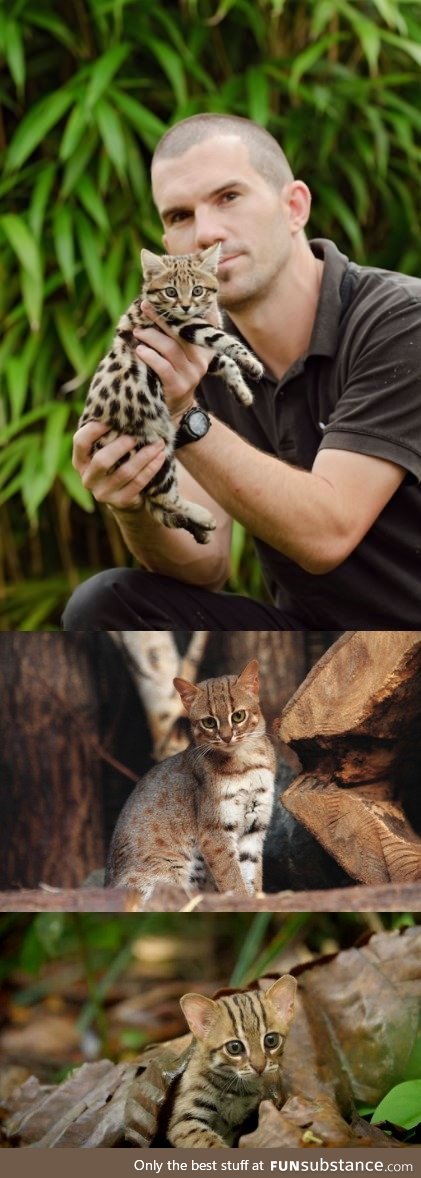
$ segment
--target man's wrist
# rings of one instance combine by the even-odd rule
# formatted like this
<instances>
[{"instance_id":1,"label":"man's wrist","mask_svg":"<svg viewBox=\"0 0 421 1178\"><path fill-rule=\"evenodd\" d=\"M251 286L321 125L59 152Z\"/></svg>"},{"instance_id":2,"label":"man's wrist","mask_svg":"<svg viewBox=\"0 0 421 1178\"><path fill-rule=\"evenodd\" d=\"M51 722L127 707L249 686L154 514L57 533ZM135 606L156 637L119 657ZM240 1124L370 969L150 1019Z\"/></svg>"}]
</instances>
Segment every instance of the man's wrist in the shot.
<instances>
[{"instance_id":1,"label":"man's wrist","mask_svg":"<svg viewBox=\"0 0 421 1178\"><path fill-rule=\"evenodd\" d=\"M172 412L170 412L170 417L172 422L176 429L177 429L180 423L186 412L188 412L190 409L197 408L197 404L191 397L188 402L183 405L183 407L178 407Z\"/></svg>"}]
</instances>

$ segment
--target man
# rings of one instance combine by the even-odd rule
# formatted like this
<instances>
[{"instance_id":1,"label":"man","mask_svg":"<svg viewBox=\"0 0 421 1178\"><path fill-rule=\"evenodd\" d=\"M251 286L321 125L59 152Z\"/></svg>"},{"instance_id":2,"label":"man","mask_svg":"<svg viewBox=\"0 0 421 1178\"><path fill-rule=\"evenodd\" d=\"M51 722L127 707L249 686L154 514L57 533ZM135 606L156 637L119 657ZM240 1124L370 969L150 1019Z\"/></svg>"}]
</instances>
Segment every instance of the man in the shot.
<instances>
[{"instance_id":1,"label":"man","mask_svg":"<svg viewBox=\"0 0 421 1178\"><path fill-rule=\"evenodd\" d=\"M265 375L255 388L252 408L238 405L217 379L205 376L209 358L204 350L175 340L146 303L151 326L138 332L138 355L160 378L171 413L179 429L180 486L184 495L209 507L218 522L209 544L201 548L185 531L170 531L155 524L142 505L142 491L163 462L162 446L146 447L110 474L117 459L133 449L134 441L123 436L91 456L92 443L106 430L91 422L76 434L74 462L87 488L113 511L128 546L146 570L110 570L80 587L65 610L66 629L313 629L412 629L421 624L421 502L419 484L421 476L421 280L353 265L328 241L308 242L305 233L311 198L306 184L294 178L278 143L256 124L231 116L197 115L171 128L159 143L152 164L153 195L164 225L164 245L169 253L187 254L221 241L220 304L227 313L226 328L240 335L265 364ZM219 592L229 572L230 519L236 518L253 534L275 604L266 605ZM210 412L191 416L195 404Z\"/></svg>"}]
</instances>

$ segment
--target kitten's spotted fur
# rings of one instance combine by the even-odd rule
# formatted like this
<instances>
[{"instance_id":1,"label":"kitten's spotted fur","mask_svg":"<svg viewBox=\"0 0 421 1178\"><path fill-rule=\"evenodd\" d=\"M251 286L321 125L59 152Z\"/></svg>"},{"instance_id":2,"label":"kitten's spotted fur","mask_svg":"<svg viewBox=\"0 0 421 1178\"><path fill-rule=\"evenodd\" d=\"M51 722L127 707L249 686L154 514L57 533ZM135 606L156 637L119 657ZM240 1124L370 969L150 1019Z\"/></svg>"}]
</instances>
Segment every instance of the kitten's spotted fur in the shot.
<instances>
[{"instance_id":1,"label":"kitten's spotted fur","mask_svg":"<svg viewBox=\"0 0 421 1178\"><path fill-rule=\"evenodd\" d=\"M220 1148L235 1145L242 1124L264 1099L271 1099L279 1106L283 1097L280 1067L285 1040L293 1016L297 982L291 975L285 975L269 987L265 993L253 991L232 994L213 1000L198 994L187 994L181 1000L182 1009L194 1037L192 1052L185 1071L179 1080L167 1132L168 1139L174 1146L188 1148Z\"/></svg>"},{"instance_id":2,"label":"kitten's spotted fur","mask_svg":"<svg viewBox=\"0 0 421 1178\"><path fill-rule=\"evenodd\" d=\"M144 281L141 296L136 298L121 318L110 350L100 363L89 388L85 408L78 426L95 419L109 425L111 433L96 443L94 449L101 448L115 436L124 433L136 436L137 450L162 438L166 444L166 456L164 464L143 492L146 507L159 522L170 528L186 528L199 543L207 543L216 524L210 513L202 507L179 497L173 453L176 428L172 422L157 375L136 356L134 349L139 342L133 335L133 327L151 327L151 322L141 313L141 299L146 297L180 339L209 348L216 353L207 372L221 377L240 402L249 406L254 399L243 378L238 365L251 377L258 380L263 371L261 363L239 340L222 330L216 302L218 287L216 272L220 248L218 244L193 255L160 257L146 250L141 252ZM205 321L211 313L217 314L219 326L215 327Z\"/></svg>"},{"instance_id":3,"label":"kitten's spotted fur","mask_svg":"<svg viewBox=\"0 0 421 1178\"><path fill-rule=\"evenodd\" d=\"M273 805L275 754L265 730L265 723L259 705L258 663L253 659L239 675L228 675L193 685L181 679L173 680L190 717L193 744L185 751L160 763L141 780L122 811L112 839L106 875L106 885L133 887L140 891L145 902L158 882L177 885L192 893L198 890L231 891L244 896L261 890L263 844Z\"/></svg>"}]
</instances>

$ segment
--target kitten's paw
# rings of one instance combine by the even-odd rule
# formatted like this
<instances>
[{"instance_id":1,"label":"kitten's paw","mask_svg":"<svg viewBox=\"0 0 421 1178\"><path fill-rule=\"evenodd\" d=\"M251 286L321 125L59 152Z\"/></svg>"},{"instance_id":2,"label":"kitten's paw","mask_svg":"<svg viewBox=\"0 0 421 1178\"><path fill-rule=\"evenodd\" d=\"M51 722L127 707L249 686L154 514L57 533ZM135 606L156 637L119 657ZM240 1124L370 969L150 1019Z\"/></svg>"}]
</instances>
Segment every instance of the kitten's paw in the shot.
<instances>
[{"instance_id":1,"label":"kitten's paw","mask_svg":"<svg viewBox=\"0 0 421 1178\"><path fill-rule=\"evenodd\" d=\"M253 379L258 380L262 377L264 369L260 360L252 353L238 344L236 348L233 346L226 349L227 352L246 373Z\"/></svg>"}]
</instances>

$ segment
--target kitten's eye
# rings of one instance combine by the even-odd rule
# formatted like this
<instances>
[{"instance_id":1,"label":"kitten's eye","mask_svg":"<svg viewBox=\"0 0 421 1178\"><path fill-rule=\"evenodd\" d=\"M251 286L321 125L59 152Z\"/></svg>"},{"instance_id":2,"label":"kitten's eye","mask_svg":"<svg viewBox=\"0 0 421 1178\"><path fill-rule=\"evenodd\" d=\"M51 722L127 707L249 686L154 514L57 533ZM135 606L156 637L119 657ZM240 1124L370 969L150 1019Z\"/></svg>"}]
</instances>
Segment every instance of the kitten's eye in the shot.
<instances>
[{"instance_id":1,"label":"kitten's eye","mask_svg":"<svg viewBox=\"0 0 421 1178\"><path fill-rule=\"evenodd\" d=\"M194 286L192 292L193 296L199 296L203 294L204 290L203 286L199 285L195 285L197 286Z\"/></svg>"},{"instance_id":2,"label":"kitten's eye","mask_svg":"<svg viewBox=\"0 0 421 1178\"><path fill-rule=\"evenodd\" d=\"M225 1046L226 1051L233 1056L237 1056L245 1052L245 1048L243 1043L239 1040L233 1040L226 1043Z\"/></svg>"},{"instance_id":3,"label":"kitten's eye","mask_svg":"<svg viewBox=\"0 0 421 1178\"><path fill-rule=\"evenodd\" d=\"M233 713L231 717L232 721L236 724L240 723L244 721L246 717L246 710L238 710Z\"/></svg>"},{"instance_id":4,"label":"kitten's eye","mask_svg":"<svg viewBox=\"0 0 421 1178\"><path fill-rule=\"evenodd\" d=\"M177 291L175 287L171 286L164 288L164 293L169 297L177 297Z\"/></svg>"},{"instance_id":5,"label":"kitten's eye","mask_svg":"<svg viewBox=\"0 0 421 1178\"><path fill-rule=\"evenodd\" d=\"M201 722L202 726L207 729L215 729L217 726L217 720L213 717L209 716L202 719Z\"/></svg>"},{"instance_id":6,"label":"kitten's eye","mask_svg":"<svg viewBox=\"0 0 421 1178\"><path fill-rule=\"evenodd\" d=\"M277 1033L267 1033L264 1038L264 1046L270 1049L274 1049L279 1045L280 1041L280 1035Z\"/></svg>"}]
</instances>

